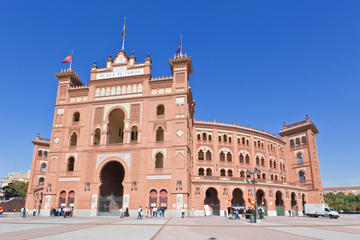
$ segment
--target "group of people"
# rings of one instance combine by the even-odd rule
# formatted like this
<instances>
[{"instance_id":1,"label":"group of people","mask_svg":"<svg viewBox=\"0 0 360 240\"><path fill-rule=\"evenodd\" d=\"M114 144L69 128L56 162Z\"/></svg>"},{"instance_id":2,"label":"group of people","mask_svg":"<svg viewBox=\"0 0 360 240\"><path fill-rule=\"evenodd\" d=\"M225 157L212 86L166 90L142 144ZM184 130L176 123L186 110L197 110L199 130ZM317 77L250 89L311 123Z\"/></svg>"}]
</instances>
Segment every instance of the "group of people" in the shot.
<instances>
[{"instance_id":1,"label":"group of people","mask_svg":"<svg viewBox=\"0 0 360 240\"><path fill-rule=\"evenodd\" d=\"M130 216L129 213L129 209L127 208L120 208L120 218L129 217Z\"/></svg>"},{"instance_id":2,"label":"group of people","mask_svg":"<svg viewBox=\"0 0 360 240\"><path fill-rule=\"evenodd\" d=\"M255 214L255 209L251 208L247 209L247 210L243 208L240 209L234 208L229 207L227 213L227 217L230 219L238 220L243 219L249 219L251 215ZM258 213L259 219L264 219L265 212L263 208L258 208Z\"/></svg>"},{"instance_id":3,"label":"group of people","mask_svg":"<svg viewBox=\"0 0 360 240\"><path fill-rule=\"evenodd\" d=\"M56 208L51 208L50 215L50 217L63 216L64 218L68 217L72 217L73 215L73 207L59 207L58 209Z\"/></svg>"},{"instance_id":4,"label":"group of people","mask_svg":"<svg viewBox=\"0 0 360 240\"><path fill-rule=\"evenodd\" d=\"M149 207L151 208L146 207L146 208L144 211L140 205L138 209L138 214L137 219L140 220L145 216L147 218L160 218L160 217L164 218L165 216L166 207Z\"/></svg>"}]
</instances>

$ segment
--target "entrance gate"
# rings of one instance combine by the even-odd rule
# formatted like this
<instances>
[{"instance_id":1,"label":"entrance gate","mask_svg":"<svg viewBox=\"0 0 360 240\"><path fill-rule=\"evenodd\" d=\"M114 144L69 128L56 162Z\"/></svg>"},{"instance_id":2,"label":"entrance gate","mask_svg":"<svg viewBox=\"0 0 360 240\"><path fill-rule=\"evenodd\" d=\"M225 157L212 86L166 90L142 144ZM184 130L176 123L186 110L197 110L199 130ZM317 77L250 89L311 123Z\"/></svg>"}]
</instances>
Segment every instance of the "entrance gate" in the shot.
<instances>
[{"instance_id":1,"label":"entrance gate","mask_svg":"<svg viewBox=\"0 0 360 240\"><path fill-rule=\"evenodd\" d=\"M278 216L285 216L285 208L282 206L276 206L277 217Z\"/></svg>"}]
</instances>

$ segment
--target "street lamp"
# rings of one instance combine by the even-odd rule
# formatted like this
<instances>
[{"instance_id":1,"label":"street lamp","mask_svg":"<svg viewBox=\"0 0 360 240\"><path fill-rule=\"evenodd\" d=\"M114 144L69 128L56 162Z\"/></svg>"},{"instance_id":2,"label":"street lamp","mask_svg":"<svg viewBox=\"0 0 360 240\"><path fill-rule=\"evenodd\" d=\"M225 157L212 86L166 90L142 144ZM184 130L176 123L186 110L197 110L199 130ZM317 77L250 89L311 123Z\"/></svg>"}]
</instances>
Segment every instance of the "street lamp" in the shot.
<instances>
[{"instance_id":1,"label":"street lamp","mask_svg":"<svg viewBox=\"0 0 360 240\"><path fill-rule=\"evenodd\" d=\"M247 177L246 180L248 184L252 183L254 186L254 196L255 206L254 223L257 223L256 219L257 213L257 205L256 192L256 188L257 180L255 180L255 174L259 173L260 174L261 174L261 170L257 168L256 167L253 171L249 169L246 170L246 173L252 175L253 177L254 178L249 180Z\"/></svg>"}]
</instances>

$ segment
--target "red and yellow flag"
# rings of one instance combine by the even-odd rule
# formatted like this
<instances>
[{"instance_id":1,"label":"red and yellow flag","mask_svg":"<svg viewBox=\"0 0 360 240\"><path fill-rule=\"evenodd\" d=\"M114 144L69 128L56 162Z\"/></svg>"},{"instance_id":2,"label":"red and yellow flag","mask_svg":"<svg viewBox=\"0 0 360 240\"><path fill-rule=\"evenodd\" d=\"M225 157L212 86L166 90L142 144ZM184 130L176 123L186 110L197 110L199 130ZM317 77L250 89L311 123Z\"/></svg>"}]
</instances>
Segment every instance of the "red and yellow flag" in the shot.
<instances>
[{"instance_id":1,"label":"red and yellow flag","mask_svg":"<svg viewBox=\"0 0 360 240\"><path fill-rule=\"evenodd\" d=\"M72 59L72 53L66 57L62 62L63 63L70 62Z\"/></svg>"},{"instance_id":2,"label":"red and yellow flag","mask_svg":"<svg viewBox=\"0 0 360 240\"><path fill-rule=\"evenodd\" d=\"M125 20L122 32L122 39L120 40L124 40L125 36L126 24L126 17Z\"/></svg>"},{"instance_id":3,"label":"red and yellow flag","mask_svg":"<svg viewBox=\"0 0 360 240\"><path fill-rule=\"evenodd\" d=\"M231 200L229 195L226 201L226 205L229 205L231 201Z\"/></svg>"}]
</instances>

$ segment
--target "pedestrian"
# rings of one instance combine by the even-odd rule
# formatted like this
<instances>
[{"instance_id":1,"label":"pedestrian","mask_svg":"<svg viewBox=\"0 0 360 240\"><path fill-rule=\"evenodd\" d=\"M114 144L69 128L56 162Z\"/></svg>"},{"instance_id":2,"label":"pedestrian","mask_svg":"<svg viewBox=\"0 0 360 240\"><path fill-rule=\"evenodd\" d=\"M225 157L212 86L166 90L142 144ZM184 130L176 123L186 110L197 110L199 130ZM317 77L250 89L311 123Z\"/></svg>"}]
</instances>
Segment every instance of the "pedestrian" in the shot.
<instances>
[{"instance_id":1,"label":"pedestrian","mask_svg":"<svg viewBox=\"0 0 360 240\"><path fill-rule=\"evenodd\" d=\"M129 214L129 210L127 206L125 212L125 217L129 217L130 215Z\"/></svg>"},{"instance_id":2,"label":"pedestrian","mask_svg":"<svg viewBox=\"0 0 360 240\"><path fill-rule=\"evenodd\" d=\"M153 207L150 207L150 216L153 217Z\"/></svg>"},{"instance_id":3,"label":"pedestrian","mask_svg":"<svg viewBox=\"0 0 360 240\"><path fill-rule=\"evenodd\" d=\"M33 216L36 216L36 209L34 207L33 212Z\"/></svg>"},{"instance_id":4,"label":"pedestrian","mask_svg":"<svg viewBox=\"0 0 360 240\"><path fill-rule=\"evenodd\" d=\"M165 217L165 213L166 207L163 207L162 209L162 213L163 219Z\"/></svg>"},{"instance_id":5,"label":"pedestrian","mask_svg":"<svg viewBox=\"0 0 360 240\"><path fill-rule=\"evenodd\" d=\"M123 218L124 216L124 210L121 206L120 211L120 218Z\"/></svg>"},{"instance_id":6,"label":"pedestrian","mask_svg":"<svg viewBox=\"0 0 360 240\"><path fill-rule=\"evenodd\" d=\"M138 211L138 215L137 220L141 220L142 218L142 210L141 206L139 206Z\"/></svg>"},{"instance_id":7,"label":"pedestrian","mask_svg":"<svg viewBox=\"0 0 360 240\"><path fill-rule=\"evenodd\" d=\"M289 216L290 218L291 216L291 210L290 209L288 210Z\"/></svg>"},{"instance_id":8,"label":"pedestrian","mask_svg":"<svg viewBox=\"0 0 360 240\"><path fill-rule=\"evenodd\" d=\"M292 216L294 219L295 215L295 211L296 210L292 209Z\"/></svg>"},{"instance_id":9,"label":"pedestrian","mask_svg":"<svg viewBox=\"0 0 360 240\"><path fill-rule=\"evenodd\" d=\"M72 207L68 210L70 210L69 214L72 219L73 213L73 207Z\"/></svg>"},{"instance_id":10,"label":"pedestrian","mask_svg":"<svg viewBox=\"0 0 360 240\"><path fill-rule=\"evenodd\" d=\"M149 218L149 212L150 212L148 207L147 206L145 212L146 218Z\"/></svg>"},{"instance_id":11,"label":"pedestrian","mask_svg":"<svg viewBox=\"0 0 360 240\"><path fill-rule=\"evenodd\" d=\"M153 216L154 218L157 217L157 209L156 205L153 209Z\"/></svg>"},{"instance_id":12,"label":"pedestrian","mask_svg":"<svg viewBox=\"0 0 360 240\"><path fill-rule=\"evenodd\" d=\"M52 216L55 218L57 214L57 212L56 208L52 208Z\"/></svg>"},{"instance_id":13,"label":"pedestrian","mask_svg":"<svg viewBox=\"0 0 360 240\"><path fill-rule=\"evenodd\" d=\"M22 208L22 217L25 218L26 216L26 208Z\"/></svg>"},{"instance_id":14,"label":"pedestrian","mask_svg":"<svg viewBox=\"0 0 360 240\"><path fill-rule=\"evenodd\" d=\"M181 218L184 218L185 216L185 211L184 206L181 211Z\"/></svg>"},{"instance_id":15,"label":"pedestrian","mask_svg":"<svg viewBox=\"0 0 360 240\"><path fill-rule=\"evenodd\" d=\"M237 208L235 211L235 218L233 219L236 219L234 220L239 219L239 212Z\"/></svg>"}]
</instances>

